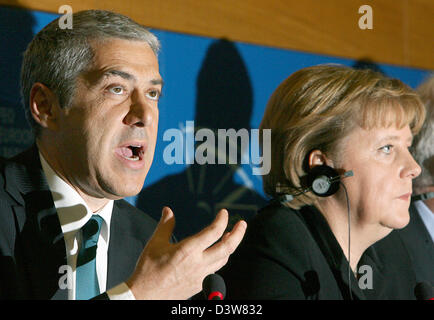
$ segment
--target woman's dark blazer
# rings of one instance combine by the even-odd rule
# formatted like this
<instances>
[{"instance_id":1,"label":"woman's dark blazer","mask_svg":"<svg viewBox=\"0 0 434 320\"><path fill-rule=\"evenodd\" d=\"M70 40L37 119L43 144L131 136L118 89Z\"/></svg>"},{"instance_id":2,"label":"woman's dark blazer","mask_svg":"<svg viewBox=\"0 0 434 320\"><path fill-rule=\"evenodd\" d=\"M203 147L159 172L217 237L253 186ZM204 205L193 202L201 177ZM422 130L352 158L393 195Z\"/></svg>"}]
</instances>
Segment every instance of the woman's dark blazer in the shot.
<instances>
[{"instance_id":1,"label":"woman's dark blazer","mask_svg":"<svg viewBox=\"0 0 434 320\"><path fill-rule=\"evenodd\" d=\"M401 241L391 234L392 238L382 242L381 253L371 247L366 250L358 265L359 275L357 280L352 271L348 277L348 261L322 214L313 207L306 206L297 211L288 208L277 202L273 202L261 210L249 223L246 235L240 246L230 258L228 264L219 272L226 281L228 299L380 299L414 299L415 277L408 254Z\"/></svg>"}]
</instances>

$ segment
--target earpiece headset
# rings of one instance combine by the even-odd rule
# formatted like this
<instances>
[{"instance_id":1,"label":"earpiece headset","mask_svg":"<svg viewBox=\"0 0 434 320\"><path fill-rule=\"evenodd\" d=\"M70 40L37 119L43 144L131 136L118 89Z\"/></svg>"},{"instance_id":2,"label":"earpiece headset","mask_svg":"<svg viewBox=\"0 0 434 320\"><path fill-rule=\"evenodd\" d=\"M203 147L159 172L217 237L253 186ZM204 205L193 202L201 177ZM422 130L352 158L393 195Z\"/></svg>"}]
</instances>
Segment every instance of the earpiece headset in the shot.
<instances>
[{"instance_id":1,"label":"earpiece headset","mask_svg":"<svg viewBox=\"0 0 434 320\"><path fill-rule=\"evenodd\" d=\"M278 183L276 188L277 198L280 202L288 202L292 201L295 197L300 195L311 191L316 195L321 197L325 197L330 196L334 194L338 191L341 179L348 177L353 176L353 171L348 171L341 175L333 168L329 166L325 165L320 165L312 168L308 174L305 178L306 183L304 188L295 189L297 193L293 194L288 194L289 188Z\"/></svg>"},{"instance_id":2,"label":"earpiece headset","mask_svg":"<svg viewBox=\"0 0 434 320\"><path fill-rule=\"evenodd\" d=\"M352 170L344 172L341 176L333 167L325 165L320 165L312 168L305 178L306 183L304 188L295 189L296 193L292 195L287 192L291 189L280 184L276 185L277 200L282 203L289 202L293 200L297 196L311 191L316 195L320 197L327 197L333 195L338 191L341 184L341 179L352 176L354 175ZM350 208L348 195L344 184L342 184L347 199L348 221L348 273L349 295L351 300L353 300L352 296L351 283L350 248Z\"/></svg>"}]
</instances>

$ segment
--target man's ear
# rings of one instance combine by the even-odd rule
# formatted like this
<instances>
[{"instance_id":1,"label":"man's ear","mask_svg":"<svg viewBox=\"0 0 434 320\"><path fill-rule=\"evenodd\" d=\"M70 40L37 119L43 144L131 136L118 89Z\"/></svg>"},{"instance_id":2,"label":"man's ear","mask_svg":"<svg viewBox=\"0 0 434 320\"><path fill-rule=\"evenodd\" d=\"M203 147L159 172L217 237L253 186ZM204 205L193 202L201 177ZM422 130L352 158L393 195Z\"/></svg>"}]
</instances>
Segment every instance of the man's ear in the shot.
<instances>
[{"instance_id":1,"label":"man's ear","mask_svg":"<svg viewBox=\"0 0 434 320\"><path fill-rule=\"evenodd\" d=\"M57 98L53 91L45 85L38 82L34 83L30 92L30 111L33 118L38 124L45 128L55 131L58 129L58 122L59 118L60 106Z\"/></svg>"},{"instance_id":2,"label":"man's ear","mask_svg":"<svg viewBox=\"0 0 434 320\"><path fill-rule=\"evenodd\" d=\"M311 169L316 166L323 165L327 165L331 167L333 167L333 161L326 156L323 152L317 149L311 151L308 159L309 169Z\"/></svg>"}]
</instances>

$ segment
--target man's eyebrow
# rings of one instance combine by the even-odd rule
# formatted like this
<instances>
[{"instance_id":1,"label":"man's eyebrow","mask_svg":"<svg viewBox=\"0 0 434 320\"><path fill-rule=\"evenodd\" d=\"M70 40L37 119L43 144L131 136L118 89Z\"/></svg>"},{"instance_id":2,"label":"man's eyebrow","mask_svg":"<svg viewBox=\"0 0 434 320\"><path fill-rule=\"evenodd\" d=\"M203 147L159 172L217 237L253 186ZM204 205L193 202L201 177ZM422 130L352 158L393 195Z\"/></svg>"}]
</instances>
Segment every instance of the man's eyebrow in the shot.
<instances>
[{"instance_id":1,"label":"man's eyebrow","mask_svg":"<svg viewBox=\"0 0 434 320\"><path fill-rule=\"evenodd\" d=\"M159 78L157 79L153 79L149 82L151 82L151 84L155 85L159 85L164 86L164 82L163 79Z\"/></svg>"},{"instance_id":2,"label":"man's eyebrow","mask_svg":"<svg viewBox=\"0 0 434 320\"><path fill-rule=\"evenodd\" d=\"M103 73L103 77L108 77L113 75L115 76L119 76L127 80L131 80L136 81L136 77L135 76L123 71L117 70L109 70Z\"/></svg>"},{"instance_id":3,"label":"man's eyebrow","mask_svg":"<svg viewBox=\"0 0 434 320\"><path fill-rule=\"evenodd\" d=\"M109 70L103 73L103 78L111 76L119 76L127 80L131 80L135 82L137 81L137 78L133 75L129 73L123 71L112 69L114 70ZM150 80L150 83L153 85L159 85L163 86L164 85L164 81L160 78L158 78Z\"/></svg>"}]
</instances>

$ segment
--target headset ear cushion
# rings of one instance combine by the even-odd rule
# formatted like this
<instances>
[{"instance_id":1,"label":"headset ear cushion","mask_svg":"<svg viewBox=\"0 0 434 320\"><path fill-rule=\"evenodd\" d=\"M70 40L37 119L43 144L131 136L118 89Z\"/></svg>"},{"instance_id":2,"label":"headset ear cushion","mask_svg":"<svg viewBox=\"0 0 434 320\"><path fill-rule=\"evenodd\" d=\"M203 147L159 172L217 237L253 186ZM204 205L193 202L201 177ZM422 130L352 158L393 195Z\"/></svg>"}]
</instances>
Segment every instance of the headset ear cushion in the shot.
<instances>
[{"instance_id":1,"label":"headset ear cushion","mask_svg":"<svg viewBox=\"0 0 434 320\"><path fill-rule=\"evenodd\" d=\"M335 181L331 182L329 181L332 179L340 176L338 172L330 166L325 165L316 166L312 168L307 177L307 181L308 185L314 194L321 197L326 197L331 195L337 192L339 188L340 179L336 179Z\"/></svg>"}]
</instances>

